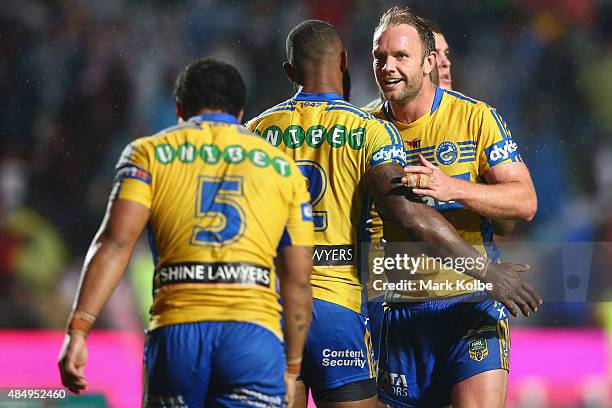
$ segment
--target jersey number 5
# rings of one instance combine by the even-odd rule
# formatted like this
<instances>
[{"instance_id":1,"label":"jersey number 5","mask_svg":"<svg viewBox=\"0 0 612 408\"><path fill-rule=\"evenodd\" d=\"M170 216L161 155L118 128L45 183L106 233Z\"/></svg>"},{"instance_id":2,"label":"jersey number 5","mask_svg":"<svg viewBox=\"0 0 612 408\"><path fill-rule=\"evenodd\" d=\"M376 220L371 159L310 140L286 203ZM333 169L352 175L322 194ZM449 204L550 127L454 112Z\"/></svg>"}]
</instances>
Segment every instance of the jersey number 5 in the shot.
<instances>
[{"instance_id":1,"label":"jersey number 5","mask_svg":"<svg viewBox=\"0 0 612 408\"><path fill-rule=\"evenodd\" d=\"M244 210L235 198L243 196L243 177L229 176L224 178L205 176L198 176L197 196L195 208L195 218L199 220L198 224L194 226L190 242L192 245L208 247L222 247L239 241L244 234L246 226L246 219Z\"/></svg>"},{"instance_id":2,"label":"jersey number 5","mask_svg":"<svg viewBox=\"0 0 612 408\"><path fill-rule=\"evenodd\" d=\"M315 209L322 199L327 189L327 176L323 167L316 162L308 160L296 160L296 164L298 165L301 172L308 181L308 188L311 198L311 204L313 208L313 216L314 230L318 232L327 230L328 225L328 212L323 210L317 210Z\"/></svg>"}]
</instances>

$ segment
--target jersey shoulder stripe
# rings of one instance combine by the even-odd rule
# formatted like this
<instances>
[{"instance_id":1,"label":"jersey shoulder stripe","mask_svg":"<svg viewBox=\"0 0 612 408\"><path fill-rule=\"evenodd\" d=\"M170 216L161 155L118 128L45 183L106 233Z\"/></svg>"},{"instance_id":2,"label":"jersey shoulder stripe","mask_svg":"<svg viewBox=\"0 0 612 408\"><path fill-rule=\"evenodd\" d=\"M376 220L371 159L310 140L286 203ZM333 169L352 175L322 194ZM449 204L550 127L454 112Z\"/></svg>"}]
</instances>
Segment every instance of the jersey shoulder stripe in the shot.
<instances>
[{"instance_id":1,"label":"jersey shoulder stripe","mask_svg":"<svg viewBox=\"0 0 612 408\"><path fill-rule=\"evenodd\" d=\"M362 107L362 109L368 112L372 112L375 111L381 107L384 101L380 98L378 98L374 100L369 102L369 103Z\"/></svg>"},{"instance_id":2,"label":"jersey shoulder stripe","mask_svg":"<svg viewBox=\"0 0 612 408\"><path fill-rule=\"evenodd\" d=\"M340 105L333 105L329 106L324 110L327 111L344 111L352 113L362 119L369 119L369 115L362 113L351 107L338 104Z\"/></svg>"},{"instance_id":3,"label":"jersey shoulder stripe","mask_svg":"<svg viewBox=\"0 0 612 408\"><path fill-rule=\"evenodd\" d=\"M391 140L393 144L397 144L403 146L402 138L396 128L391 124L389 122L381 121L391 138Z\"/></svg>"},{"instance_id":4,"label":"jersey shoulder stripe","mask_svg":"<svg viewBox=\"0 0 612 408\"><path fill-rule=\"evenodd\" d=\"M172 126L165 128L154 134L150 136L144 138L142 139L154 138L158 138L173 132L181 130L190 129L198 129L198 126L194 123L190 121L186 121L173 126Z\"/></svg>"},{"instance_id":5,"label":"jersey shoulder stripe","mask_svg":"<svg viewBox=\"0 0 612 408\"><path fill-rule=\"evenodd\" d=\"M352 111L353 111L361 117L365 119L371 119L372 115L368 112L367 112L360 108L350 103L343 101L337 101L339 100L335 101L328 102L328 108L325 110L331 110L332 107L336 107L341 106L348 108Z\"/></svg>"},{"instance_id":6,"label":"jersey shoulder stripe","mask_svg":"<svg viewBox=\"0 0 612 408\"><path fill-rule=\"evenodd\" d=\"M473 104L484 103L463 94L459 92L450 90L444 90L445 93L450 95L461 100L463 100Z\"/></svg>"},{"instance_id":7,"label":"jersey shoulder stripe","mask_svg":"<svg viewBox=\"0 0 612 408\"><path fill-rule=\"evenodd\" d=\"M399 133L395 127L388 122L379 119L375 117L370 113L347 102L343 101L333 101L328 103L328 105L325 111L343 111L351 113L356 115L360 118L365 120L378 122L384 126L391 139L392 144L398 144L402 145L401 137L400 137Z\"/></svg>"},{"instance_id":8,"label":"jersey shoulder stripe","mask_svg":"<svg viewBox=\"0 0 612 408\"><path fill-rule=\"evenodd\" d=\"M283 111L290 111L295 110L296 105L296 101L292 99L290 99L286 101L276 105L270 108L263 112L254 119L253 120L259 119L268 115L269 114L276 112Z\"/></svg>"}]
</instances>

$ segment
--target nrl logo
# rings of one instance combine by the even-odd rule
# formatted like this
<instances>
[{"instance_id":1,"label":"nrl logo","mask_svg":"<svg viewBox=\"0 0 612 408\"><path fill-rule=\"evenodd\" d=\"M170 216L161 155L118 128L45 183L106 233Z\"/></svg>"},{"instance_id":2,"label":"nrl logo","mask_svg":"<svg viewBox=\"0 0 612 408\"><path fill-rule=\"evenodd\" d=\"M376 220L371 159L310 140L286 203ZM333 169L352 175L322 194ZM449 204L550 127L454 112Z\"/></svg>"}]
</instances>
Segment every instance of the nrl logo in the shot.
<instances>
[{"instance_id":1,"label":"nrl logo","mask_svg":"<svg viewBox=\"0 0 612 408\"><path fill-rule=\"evenodd\" d=\"M485 359L489 354L486 340L483 338L481 338L476 340L470 341L469 346L469 355L470 359L474 360L479 362Z\"/></svg>"}]
</instances>

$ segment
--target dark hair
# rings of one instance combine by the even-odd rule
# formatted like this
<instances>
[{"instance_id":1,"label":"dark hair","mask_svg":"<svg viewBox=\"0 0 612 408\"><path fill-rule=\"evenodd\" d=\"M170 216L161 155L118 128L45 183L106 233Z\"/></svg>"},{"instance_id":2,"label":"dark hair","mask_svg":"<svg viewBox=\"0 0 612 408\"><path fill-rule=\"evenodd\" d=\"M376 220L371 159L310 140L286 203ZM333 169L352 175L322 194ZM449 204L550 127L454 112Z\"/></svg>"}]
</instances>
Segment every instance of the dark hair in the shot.
<instances>
[{"instance_id":1,"label":"dark hair","mask_svg":"<svg viewBox=\"0 0 612 408\"><path fill-rule=\"evenodd\" d=\"M386 11L381 17L375 32L382 28L404 24L406 24L414 27L417 31L423 47L423 57L427 56L436 49L435 45L435 41L430 23L425 19L415 14L409 7L401 6L394 6Z\"/></svg>"},{"instance_id":2,"label":"dark hair","mask_svg":"<svg viewBox=\"0 0 612 408\"><path fill-rule=\"evenodd\" d=\"M286 47L287 57L289 62L301 77L303 67L307 63L314 65L323 65L327 63L331 55L337 53L338 56L343 47L341 38L335 27L331 24L324 21L311 19L302 22L292 29L287 38L286 43Z\"/></svg>"},{"instance_id":3,"label":"dark hair","mask_svg":"<svg viewBox=\"0 0 612 408\"><path fill-rule=\"evenodd\" d=\"M442 28L439 23L435 21L430 19L431 20L427 20L429 23L432 33L444 34L443 33Z\"/></svg>"},{"instance_id":4,"label":"dark hair","mask_svg":"<svg viewBox=\"0 0 612 408\"><path fill-rule=\"evenodd\" d=\"M239 112L244 108L246 100L246 85L239 71L229 63L210 58L200 58L187 65L178 76L176 80L174 94L177 101L182 105L185 116L190 117L196 115L202 108L218 109L238 117Z\"/></svg>"}]
</instances>

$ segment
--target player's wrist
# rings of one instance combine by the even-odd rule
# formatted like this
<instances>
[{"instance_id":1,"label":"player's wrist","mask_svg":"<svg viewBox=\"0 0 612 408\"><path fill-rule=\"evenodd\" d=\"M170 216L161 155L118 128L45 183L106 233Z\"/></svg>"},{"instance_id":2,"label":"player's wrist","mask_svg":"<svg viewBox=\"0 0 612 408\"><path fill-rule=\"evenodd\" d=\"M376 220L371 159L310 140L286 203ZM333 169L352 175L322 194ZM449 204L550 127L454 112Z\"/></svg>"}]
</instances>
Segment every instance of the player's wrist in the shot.
<instances>
[{"instance_id":1,"label":"player's wrist","mask_svg":"<svg viewBox=\"0 0 612 408\"><path fill-rule=\"evenodd\" d=\"M485 256L480 257L476 258L475 266L472 270L472 276L482 281L486 281L486 277L490 270L493 266L493 263L491 259Z\"/></svg>"},{"instance_id":2,"label":"player's wrist","mask_svg":"<svg viewBox=\"0 0 612 408\"><path fill-rule=\"evenodd\" d=\"M80 310L76 310L72 312L72 313L68 322L67 329L68 334L73 335L83 335L87 337L96 319L96 317L86 312Z\"/></svg>"},{"instance_id":3,"label":"player's wrist","mask_svg":"<svg viewBox=\"0 0 612 408\"><path fill-rule=\"evenodd\" d=\"M86 338L88 337L88 332L81 331L79 330L69 329L67 332L67 334L71 337L80 336Z\"/></svg>"},{"instance_id":4,"label":"player's wrist","mask_svg":"<svg viewBox=\"0 0 612 408\"><path fill-rule=\"evenodd\" d=\"M291 358L287 358L286 362L287 364L287 375L291 377L296 377L300 374L302 362L303 359L301 355L300 357Z\"/></svg>"},{"instance_id":5,"label":"player's wrist","mask_svg":"<svg viewBox=\"0 0 612 408\"><path fill-rule=\"evenodd\" d=\"M463 180L453 177L449 176L450 182L450 188L448 189L450 197L448 201L458 201L462 202L468 199L469 196L468 191L472 184L468 181Z\"/></svg>"}]
</instances>

